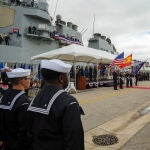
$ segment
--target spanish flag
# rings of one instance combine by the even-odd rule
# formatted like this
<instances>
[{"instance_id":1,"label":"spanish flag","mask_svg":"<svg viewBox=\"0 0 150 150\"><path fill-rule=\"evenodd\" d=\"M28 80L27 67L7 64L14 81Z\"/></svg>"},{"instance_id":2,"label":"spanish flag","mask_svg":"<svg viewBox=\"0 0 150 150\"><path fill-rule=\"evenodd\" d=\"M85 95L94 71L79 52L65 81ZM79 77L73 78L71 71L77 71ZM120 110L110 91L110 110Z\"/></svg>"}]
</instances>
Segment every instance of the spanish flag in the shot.
<instances>
[{"instance_id":1,"label":"spanish flag","mask_svg":"<svg viewBox=\"0 0 150 150\"><path fill-rule=\"evenodd\" d=\"M119 66L119 68L123 68L127 66L130 66L132 63L132 54L131 54L125 58L124 59L123 63L117 66Z\"/></svg>"}]
</instances>

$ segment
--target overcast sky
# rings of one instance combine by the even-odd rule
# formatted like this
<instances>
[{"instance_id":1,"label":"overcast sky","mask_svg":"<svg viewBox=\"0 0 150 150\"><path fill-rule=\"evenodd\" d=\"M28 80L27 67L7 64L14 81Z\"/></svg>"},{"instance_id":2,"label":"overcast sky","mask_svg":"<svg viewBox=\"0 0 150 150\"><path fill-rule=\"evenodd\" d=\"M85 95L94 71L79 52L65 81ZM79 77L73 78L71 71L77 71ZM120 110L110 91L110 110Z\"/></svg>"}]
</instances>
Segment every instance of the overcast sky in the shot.
<instances>
[{"instance_id":1,"label":"overcast sky","mask_svg":"<svg viewBox=\"0 0 150 150\"><path fill-rule=\"evenodd\" d=\"M125 52L125 57L131 53L133 54L133 59L143 60L148 59L150 62L150 0L53 0L49 0L50 7L49 8L50 14L53 18L56 4L58 2L56 13L61 15L63 20L68 22L69 21L77 25L78 25L78 32L85 30L87 31L83 35L83 42L87 47L87 40L92 36L93 30L93 25L94 17L95 15L94 32L96 33L100 33L105 36L109 37L119 53L123 51Z\"/></svg>"}]
</instances>

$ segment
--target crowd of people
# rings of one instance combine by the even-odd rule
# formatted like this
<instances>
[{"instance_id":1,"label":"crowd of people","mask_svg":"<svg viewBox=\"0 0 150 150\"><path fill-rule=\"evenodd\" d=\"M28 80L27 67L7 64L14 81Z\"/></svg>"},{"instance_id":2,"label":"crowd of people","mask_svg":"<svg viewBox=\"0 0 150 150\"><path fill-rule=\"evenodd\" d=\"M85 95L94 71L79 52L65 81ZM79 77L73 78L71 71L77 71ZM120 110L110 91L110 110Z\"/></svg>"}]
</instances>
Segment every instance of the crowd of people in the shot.
<instances>
[{"instance_id":1,"label":"crowd of people","mask_svg":"<svg viewBox=\"0 0 150 150\"><path fill-rule=\"evenodd\" d=\"M27 94L26 90L28 90L31 85L31 69L16 68L11 70L8 68L1 72L1 76L4 82L8 85L8 89L3 93L0 102L0 145L2 150L45 150L51 149L60 150L84 150L84 133L82 124L81 119L81 115L84 115L84 111L76 99L65 91L66 87L68 86L70 77L74 79L75 75L74 68L69 64L57 59L50 60L42 60L40 72L42 77L42 84L37 94L33 100L30 100ZM140 73L135 76L129 72L119 72L118 70L114 70L113 74L114 86L114 90L117 90L119 84L120 89L123 89L123 83L127 87L132 87L133 84L138 85L138 81L143 80L149 80L149 73ZM77 66L76 68L77 78L81 76L85 76L90 81L95 81L98 73L97 66Z\"/></svg>"},{"instance_id":2,"label":"crowd of people","mask_svg":"<svg viewBox=\"0 0 150 150\"><path fill-rule=\"evenodd\" d=\"M124 84L125 85L128 87L132 86L130 85L134 85L136 86L138 81L150 80L148 79L150 79L149 75L150 76L149 72L139 72L136 76L128 72L130 71L124 72L117 70L117 76L114 83L113 82L113 73L111 73L108 79L108 75L105 71L106 69L106 65L102 65L105 67L96 66L98 65L92 65L90 64L85 66L83 65L77 65L75 70L73 66L71 67L70 76L70 81L76 83L76 88L79 89L78 85L85 84L85 88L93 88L103 86L108 86L119 85L122 90ZM39 75L38 75L31 79L30 85L30 89L25 91L29 94L29 96L32 98L37 92L37 88L40 88L41 84L41 78L39 78ZM0 86L0 93L2 93L6 90L5 86L9 84L7 82L3 82L4 84L4 86L1 83ZM83 83L81 83L81 79L83 79L86 81ZM34 91L35 88L35 93L33 93ZM13 64L12 67L9 68L13 68ZM3 88L3 86L4 87L4 91ZM3 72L2 75L3 77ZM27 68L29 68L28 66ZM75 74L76 72L76 76ZM76 82L75 80L76 78Z\"/></svg>"},{"instance_id":3,"label":"crowd of people","mask_svg":"<svg viewBox=\"0 0 150 150\"><path fill-rule=\"evenodd\" d=\"M14 5L18 6L22 5L23 6L27 6L34 7L35 3L34 5L34 0L10 0L10 5Z\"/></svg>"},{"instance_id":4,"label":"crowd of people","mask_svg":"<svg viewBox=\"0 0 150 150\"><path fill-rule=\"evenodd\" d=\"M91 81L97 82L95 81L99 80L103 78L107 78L105 77L109 74L105 72L108 65L107 64L103 65L98 65L100 66L94 65L90 65L92 64L84 66L82 65L77 65L76 68L76 77L77 79L82 76L83 77L85 77L88 82L93 82ZM74 67L72 67L70 72L70 76L73 80L75 77L75 71Z\"/></svg>"},{"instance_id":5,"label":"crowd of people","mask_svg":"<svg viewBox=\"0 0 150 150\"><path fill-rule=\"evenodd\" d=\"M124 83L126 87L130 87L139 85L138 84L138 81L143 81L147 80L148 81L150 80L150 76L149 72L140 72L136 74L135 75L128 71L126 72L121 72L117 70L114 70L113 75L114 86L114 90L118 90L117 86L118 87L119 84L119 88L122 89L123 89L123 87Z\"/></svg>"}]
</instances>

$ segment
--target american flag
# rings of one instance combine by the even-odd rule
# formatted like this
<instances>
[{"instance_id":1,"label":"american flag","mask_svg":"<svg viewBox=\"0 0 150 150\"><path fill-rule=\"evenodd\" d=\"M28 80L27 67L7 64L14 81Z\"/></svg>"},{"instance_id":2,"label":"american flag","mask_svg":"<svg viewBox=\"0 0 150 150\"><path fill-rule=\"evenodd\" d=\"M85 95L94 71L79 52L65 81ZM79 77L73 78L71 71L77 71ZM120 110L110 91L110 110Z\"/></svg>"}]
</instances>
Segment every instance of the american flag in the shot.
<instances>
[{"instance_id":1,"label":"american flag","mask_svg":"<svg viewBox=\"0 0 150 150\"><path fill-rule=\"evenodd\" d=\"M121 53L113 60L109 66L110 69L112 66L123 64L124 58L124 52Z\"/></svg>"}]
</instances>

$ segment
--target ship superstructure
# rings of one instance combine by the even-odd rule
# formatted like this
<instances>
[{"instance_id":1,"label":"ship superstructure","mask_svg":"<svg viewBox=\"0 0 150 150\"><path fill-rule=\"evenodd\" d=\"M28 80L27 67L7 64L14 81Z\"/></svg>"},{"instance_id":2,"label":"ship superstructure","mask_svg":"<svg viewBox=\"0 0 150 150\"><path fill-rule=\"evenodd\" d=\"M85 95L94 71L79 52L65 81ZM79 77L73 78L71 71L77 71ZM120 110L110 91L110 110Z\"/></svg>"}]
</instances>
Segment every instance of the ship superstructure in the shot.
<instances>
[{"instance_id":1,"label":"ship superstructure","mask_svg":"<svg viewBox=\"0 0 150 150\"><path fill-rule=\"evenodd\" d=\"M69 45L73 43L76 44L83 45L81 33L78 30L78 26L70 21L64 21L61 16L62 15L57 15L55 20L52 18L48 12L48 4L46 0L37 0L39 1L31 0L0 0L0 62L3 63L7 62L7 64L11 64L12 67L18 63L17 67L23 64L31 64L31 57L36 55L65 46ZM92 48L103 50L113 54L117 54L116 50L110 39L96 32L91 39L90 37L88 46Z\"/></svg>"},{"instance_id":2,"label":"ship superstructure","mask_svg":"<svg viewBox=\"0 0 150 150\"><path fill-rule=\"evenodd\" d=\"M107 36L102 35L99 33L94 33L92 38L89 39L88 43L88 47L95 48L93 49L98 49L108 52L112 54L117 54L117 51L115 47L111 42L110 38L105 37Z\"/></svg>"},{"instance_id":3,"label":"ship superstructure","mask_svg":"<svg viewBox=\"0 0 150 150\"><path fill-rule=\"evenodd\" d=\"M73 43L82 45L82 37L78 30L78 26L70 22L63 21L61 16L59 15L56 16L56 21L54 22L52 18L48 12L48 2L40 0L36 2L33 0L13 0L9 1L0 1L0 62L17 63L30 63L30 58L32 56L65 46Z\"/></svg>"}]
</instances>

